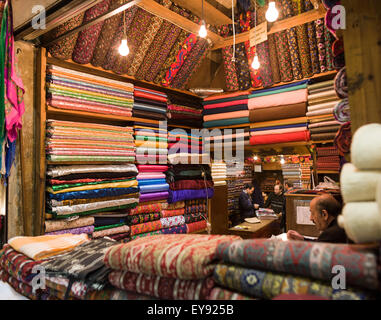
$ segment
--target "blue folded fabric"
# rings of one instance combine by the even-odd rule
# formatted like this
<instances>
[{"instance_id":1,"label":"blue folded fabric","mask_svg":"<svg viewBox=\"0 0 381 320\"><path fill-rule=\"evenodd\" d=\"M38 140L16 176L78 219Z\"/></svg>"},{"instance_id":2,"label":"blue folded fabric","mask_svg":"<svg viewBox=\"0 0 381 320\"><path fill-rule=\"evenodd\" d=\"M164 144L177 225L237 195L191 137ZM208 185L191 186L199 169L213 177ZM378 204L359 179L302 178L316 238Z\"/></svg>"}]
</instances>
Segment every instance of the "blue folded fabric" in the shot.
<instances>
[{"instance_id":1,"label":"blue folded fabric","mask_svg":"<svg viewBox=\"0 0 381 320\"><path fill-rule=\"evenodd\" d=\"M299 90L297 89L307 88L308 80L305 80L301 81L276 87L265 89L259 90L255 90L250 93L249 98L253 98L254 97L263 95L263 93L268 93L275 94L277 90L278 91L284 91L284 89L291 89L288 91ZM299 88L294 88L297 87Z\"/></svg>"},{"instance_id":2,"label":"blue folded fabric","mask_svg":"<svg viewBox=\"0 0 381 320\"><path fill-rule=\"evenodd\" d=\"M141 194L159 192L166 191L169 189L169 185L166 183L162 183L164 184L151 185L147 185L139 186Z\"/></svg>"},{"instance_id":3,"label":"blue folded fabric","mask_svg":"<svg viewBox=\"0 0 381 320\"><path fill-rule=\"evenodd\" d=\"M250 132L262 131L278 129L295 128L306 127L307 130L307 123L302 123L300 124L293 124L287 125L271 126L267 127L257 128L250 129Z\"/></svg>"},{"instance_id":4,"label":"blue folded fabric","mask_svg":"<svg viewBox=\"0 0 381 320\"><path fill-rule=\"evenodd\" d=\"M47 192L47 199L53 199L59 201L75 199L92 199L97 198L117 196L126 194L126 195L139 192L139 188L132 187L130 188L109 188L101 189L87 190L79 191L54 194Z\"/></svg>"},{"instance_id":5,"label":"blue folded fabric","mask_svg":"<svg viewBox=\"0 0 381 320\"><path fill-rule=\"evenodd\" d=\"M168 203L172 203L180 201L199 199L212 198L214 194L214 188L207 188L207 192L205 189L195 189L173 190L169 190L169 192Z\"/></svg>"},{"instance_id":6,"label":"blue folded fabric","mask_svg":"<svg viewBox=\"0 0 381 320\"><path fill-rule=\"evenodd\" d=\"M166 179L162 178L164 179L138 179L139 188L140 186L151 185L160 184L164 184L166 183Z\"/></svg>"},{"instance_id":7,"label":"blue folded fabric","mask_svg":"<svg viewBox=\"0 0 381 320\"><path fill-rule=\"evenodd\" d=\"M184 225L181 225L173 227L161 229L162 234L182 234L187 233L187 228L186 224L182 224Z\"/></svg>"}]
</instances>

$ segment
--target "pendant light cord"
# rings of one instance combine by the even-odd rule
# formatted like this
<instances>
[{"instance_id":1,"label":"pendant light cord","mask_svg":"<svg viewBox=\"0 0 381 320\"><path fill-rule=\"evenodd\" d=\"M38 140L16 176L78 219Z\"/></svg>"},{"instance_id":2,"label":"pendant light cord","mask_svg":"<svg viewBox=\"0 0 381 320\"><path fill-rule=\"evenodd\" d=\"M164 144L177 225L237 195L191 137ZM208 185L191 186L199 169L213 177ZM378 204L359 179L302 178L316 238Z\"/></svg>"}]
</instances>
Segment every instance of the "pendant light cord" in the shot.
<instances>
[{"instance_id":1,"label":"pendant light cord","mask_svg":"<svg viewBox=\"0 0 381 320\"><path fill-rule=\"evenodd\" d=\"M234 0L232 0L232 19L233 35L233 51L232 62L235 62L235 47L236 43L235 32L235 26L234 9Z\"/></svg>"}]
</instances>

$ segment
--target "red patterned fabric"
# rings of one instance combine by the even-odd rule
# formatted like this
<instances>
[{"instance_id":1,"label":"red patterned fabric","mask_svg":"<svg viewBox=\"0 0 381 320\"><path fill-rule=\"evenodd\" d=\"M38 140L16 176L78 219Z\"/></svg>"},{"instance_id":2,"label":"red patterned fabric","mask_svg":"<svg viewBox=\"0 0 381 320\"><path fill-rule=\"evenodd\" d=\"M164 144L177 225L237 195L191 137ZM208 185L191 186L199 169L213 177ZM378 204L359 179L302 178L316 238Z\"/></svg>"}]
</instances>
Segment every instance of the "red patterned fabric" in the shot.
<instances>
[{"instance_id":1,"label":"red patterned fabric","mask_svg":"<svg viewBox=\"0 0 381 320\"><path fill-rule=\"evenodd\" d=\"M183 208L181 209L164 210L163 209L161 213L163 218L176 216L183 215L185 213L185 209Z\"/></svg>"},{"instance_id":2,"label":"red patterned fabric","mask_svg":"<svg viewBox=\"0 0 381 320\"><path fill-rule=\"evenodd\" d=\"M175 62L171 65L164 78L162 81L162 85L168 87L171 83L177 74L184 62L187 57L187 56L192 49L197 40L197 36L194 34L190 34L186 39L184 42L182 47L178 53Z\"/></svg>"},{"instance_id":3,"label":"red patterned fabric","mask_svg":"<svg viewBox=\"0 0 381 320\"><path fill-rule=\"evenodd\" d=\"M204 300L209 296L211 291L215 285L213 280L211 277L201 280L183 280L149 275L145 275L131 272L114 271L109 274L109 280L112 285L118 288L132 292L135 292L163 299L178 300Z\"/></svg>"},{"instance_id":4,"label":"red patterned fabric","mask_svg":"<svg viewBox=\"0 0 381 320\"><path fill-rule=\"evenodd\" d=\"M207 222L206 220L202 220L202 221L195 222L187 224L186 223L187 228L187 232L189 233L196 232L201 230L205 230L207 227Z\"/></svg>"},{"instance_id":5,"label":"red patterned fabric","mask_svg":"<svg viewBox=\"0 0 381 320\"><path fill-rule=\"evenodd\" d=\"M156 220L158 221L153 221L135 225L132 225L130 228L130 232L131 236L138 234L145 233L162 229L162 225L160 220Z\"/></svg>"},{"instance_id":6,"label":"red patterned fabric","mask_svg":"<svg viewBox=\"0 0 381 320\"><path fill-rule=\"evenodd\" d=\"M92 26L87 28L79 33L72 57L73 61L82 64L86 64L90 63L100 34L104 23L104 20ZM105 0L100 3L85 12L83 23L86 23L91 20L103 14L108 10L111 0Z\"/></svg>"},{"instance_id":7,"label":"red patterned fabric","mask_svg":"<svg viewBox=\"0 0 381 320\"><path fill-rule=\"evenodd\" d=\"M230 242L241 238L236 236L214 235L206 235L170 234L168 235L158 235L137 239L129 243L114 246L106 253L104 261L107 266L113 269L119 270L123 270L150 275L156 275L164 277L183 279L188 280L205 278L213 272L214 268L213 262L215 258L215 251L219 243Z\"/></svg>"}]
</instances>

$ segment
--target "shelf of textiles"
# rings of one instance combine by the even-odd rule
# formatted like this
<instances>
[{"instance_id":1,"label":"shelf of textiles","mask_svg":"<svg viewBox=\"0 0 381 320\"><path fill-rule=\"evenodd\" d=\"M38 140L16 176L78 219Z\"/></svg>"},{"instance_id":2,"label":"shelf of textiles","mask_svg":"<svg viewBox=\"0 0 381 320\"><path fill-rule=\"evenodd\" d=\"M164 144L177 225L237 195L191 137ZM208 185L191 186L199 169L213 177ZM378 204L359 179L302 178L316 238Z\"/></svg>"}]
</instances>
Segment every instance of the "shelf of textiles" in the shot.
<instances>
[{"instance_id":1,"label":"shelf of textiles","mask_svg":"<svg viewBox=\"0 0 381 320\"><path fill-rule=\"evenodd\" d=\"M316 146L316 171L318 174L333 173L339 174L342 160L343 162L343 157L339 155L339 150L334 146Z\"/></svg>"},{"instance_id":2,"label":"shelf of textiles","mask_svg":"<svg viewBox=\"0 0 381 320\"><path fill-rule=\"evenodd\" d=\"M283 181L288 182L292 188L301 189L309 189L311 185L311 170L312 162L310 163L301 163L283 164L282 167Z\"/></svg>"},{"instance_id":3,"label":"shelf of textiles","mask_svg":"<svg viewBox=\"0 0 381 320\"><path fill-rule=\"evenodd\" d=\"M316 141L333 140L340 127L340 123L335 116L335 110L341 101L337 94L335 87L335 80L328 80L330 81L318 82L308 86L308 109L307 116L309 124L308 126L311 136L311 141L316 142Z\"/></svg>"}]
</instances>

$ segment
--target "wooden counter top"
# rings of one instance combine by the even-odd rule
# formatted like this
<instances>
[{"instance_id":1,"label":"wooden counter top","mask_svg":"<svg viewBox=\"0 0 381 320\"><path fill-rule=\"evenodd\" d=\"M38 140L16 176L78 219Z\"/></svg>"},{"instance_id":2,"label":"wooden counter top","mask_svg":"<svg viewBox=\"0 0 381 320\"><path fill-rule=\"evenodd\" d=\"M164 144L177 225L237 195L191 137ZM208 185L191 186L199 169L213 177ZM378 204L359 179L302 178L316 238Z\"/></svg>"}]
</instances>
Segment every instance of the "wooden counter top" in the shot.
<instances>
[{"instance_id":1,"label":"wooden counter top","mask_svg":"<svg viewBox=\"0 0 381 320\"><path fill-rule=\"evenodd\" d=\"M272 234L276 235L280 233L278 220L262 220L260 223L254 224L246 222L240 224L234 227L228 229L229 234L240 236L245 239L256 238L269 238ZM238 229L235 227L244 227L248 229Z\"/></svg>"}]
</instances>

